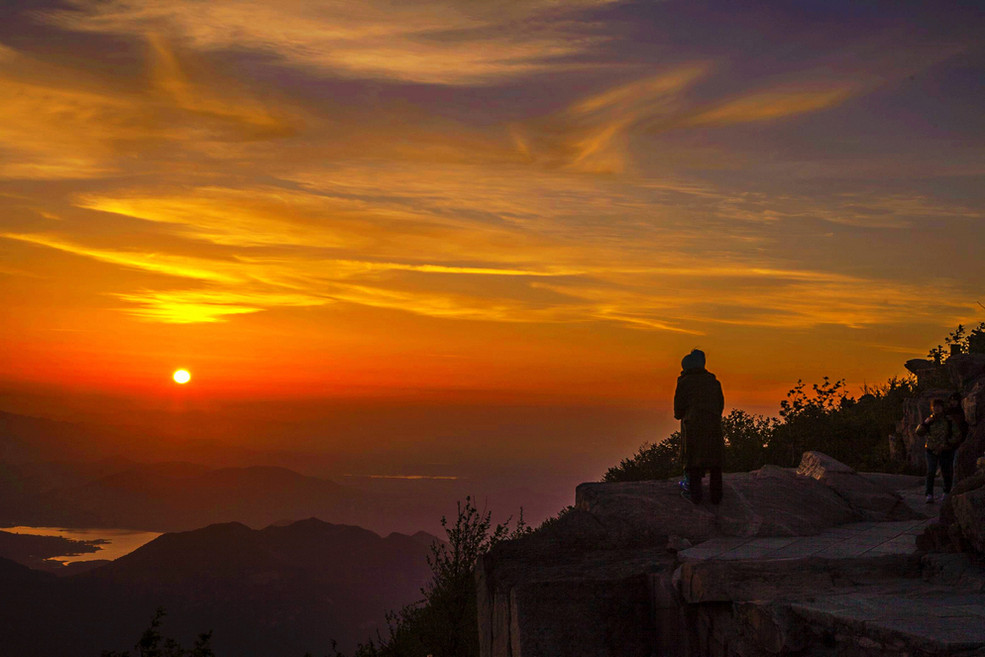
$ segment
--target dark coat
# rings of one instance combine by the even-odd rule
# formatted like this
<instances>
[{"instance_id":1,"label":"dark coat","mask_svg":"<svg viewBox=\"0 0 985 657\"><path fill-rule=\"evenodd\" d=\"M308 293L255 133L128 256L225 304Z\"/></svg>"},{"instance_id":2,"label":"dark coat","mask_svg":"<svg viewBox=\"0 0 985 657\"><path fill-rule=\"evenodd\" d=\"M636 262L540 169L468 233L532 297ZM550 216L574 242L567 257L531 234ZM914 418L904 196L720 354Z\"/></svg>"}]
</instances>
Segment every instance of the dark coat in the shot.
<instances>
[{"instance_id":1,"label":"dark coat","mask_svg":"<svg viewBox=\"0 0 985 657\"><path fill-rule=\"evenodd\" d=\"M939 455L943 452L955 448L955 433L950 417L945 413L941 414L933 413L916 428L915 432L916 436L925 436L925 449Z\"/></svg>"},{"instance_id":2,"label":"dark coat","mask_svg":"<svg viewBox=\"0 0 985 657\"><path fill-rule=\"evenodd\" d=\"M724 398L721 385L713 374L702 368L693 368L684 371L678 378L674 401L674 410L675 418L681 420L682 446L682 462L686 468L699 468L722 467L724 446L724 440L722 426L722 416L724 409Z\"/></svg>"},{"instance_id":3,"label":"dark coat","mask_svg":"<svg viewBox=\"0 0 985 657\"><path fill-rule=\"evenodd\" d=\"M946 413L951 422L952 430L951 442L949 448L956 449L964 440L968 434L969 425L967 423L963 409L960 406L947 408Z\"/></svg>"}]
</instances>

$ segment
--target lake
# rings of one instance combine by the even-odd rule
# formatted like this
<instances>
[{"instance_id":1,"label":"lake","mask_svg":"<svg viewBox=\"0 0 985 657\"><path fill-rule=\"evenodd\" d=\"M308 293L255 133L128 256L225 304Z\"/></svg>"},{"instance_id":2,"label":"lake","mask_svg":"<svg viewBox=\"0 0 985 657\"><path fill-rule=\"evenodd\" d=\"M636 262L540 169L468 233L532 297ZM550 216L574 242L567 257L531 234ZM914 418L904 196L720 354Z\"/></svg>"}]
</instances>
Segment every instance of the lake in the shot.
<instances>
[{"instance_id":1,"label":"lake","mask_svg":"<svg viewBox=\"0 0 985 657\"><path fill-rule=\"evenodd\" d=\"M41 536L54 536L77 541L88 541L101 540L107 542L96 545L99 549L95 552L74 555L52 556L50 560L66 563L82 562L102 559L114 560L131 552L161 535L161 533L126 529L37 527L18 526L0 528L3 531L18 534Z\"/></svg>"}]
</instances>

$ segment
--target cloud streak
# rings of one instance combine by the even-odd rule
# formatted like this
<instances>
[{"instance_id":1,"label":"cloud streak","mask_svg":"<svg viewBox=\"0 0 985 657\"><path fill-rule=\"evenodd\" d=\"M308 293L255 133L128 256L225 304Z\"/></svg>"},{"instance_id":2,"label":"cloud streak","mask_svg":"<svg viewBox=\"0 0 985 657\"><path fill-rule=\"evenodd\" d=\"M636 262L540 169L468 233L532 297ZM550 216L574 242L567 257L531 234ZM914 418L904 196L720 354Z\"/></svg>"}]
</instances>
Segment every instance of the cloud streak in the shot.
<instances>
[{"instance_id":1,"label":"cloud streak","mask_svg":"<svg viewBox=\"0 0 985 657\"><path fill-rule=\"evenodd\" d=\"M680 120L678 125L687 127L706 126L722 126L778 120L815 112L833 107L845 101L855 92L853 85L843 84L833 88L812 90L780 89L757 92L724 101L716 106L697 111L691 115Z\"/></svg>"},{"instance_id":2,"label":"cloud streak","mask_svg":"<svg viewBox=\"0 0 985 657\"><path fill-rule=\"evenodd\" d=\"M291 0L274 5L242 0L216 0L205 4L191 0L114 0L98 2L75 0L73 10L50 12L47 19L60 27L82 31L130 35L164 32L200 51L251 49L288 63L333 75L449 85L493 83L508 78L572 67L570 59L587 52L605 39L601 31L564 17L612 3L608 0L578 0L561 4L544 0L522 0L513 2L465 3L437 0L402 4L373 0L357 3L337 1L314 3Z\"/></svg>"}]
</instances>

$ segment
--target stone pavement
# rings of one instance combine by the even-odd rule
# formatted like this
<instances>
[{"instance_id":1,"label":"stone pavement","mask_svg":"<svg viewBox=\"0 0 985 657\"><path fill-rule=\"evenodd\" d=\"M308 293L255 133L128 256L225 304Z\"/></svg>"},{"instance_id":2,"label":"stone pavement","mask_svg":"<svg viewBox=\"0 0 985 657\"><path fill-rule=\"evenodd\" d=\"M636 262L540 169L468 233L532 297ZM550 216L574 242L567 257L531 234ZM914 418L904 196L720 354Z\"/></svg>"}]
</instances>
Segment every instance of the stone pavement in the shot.
<instances>
[{"instance_id":1,"label":"stone pavement","mask_svg":"<svg viewBox=\"0 0 985 657\"><path fill-rule=\"evenodd\" d=\"M825 558L853 558L892 555L912 555L916 549L915 540L933 520L924 520L895 522L860 522L829 528L817 536L748 538L724 537L714 538L677 553L682 560L702 560L711 559L724 560L761 559L765 560L814 557Z\"/></svg>"},{"instance_id":2,"label":"stone pavement","mask_svg":"<svg viewBox=\"0 0 985 657\"><path fill-rule=\"evenodd\" d=\"M789 608L795 615L810 621L815 625L831 627L864 635L869 648L895 645L932 654L953 654L960 651L981 649L985 644L985 595L956 593L952 590L930 587L921 582L913 582L888 595L861 595L856 591L835 595L819 596L813 600L793 602Z\"/></svg>"},{"instance_id":3,"label":"stone pavement","mask_svg":"<svg viewBox=\"0 0 985 657\"><path fill-rule=\"evenodd\" d=\"M810 557L829 558L862 558L893 555L910 555L916 552L915 538L938 517L939 503L925 504L922 484L917 484L918 476L869 475L884 486L895 480L907 487L896 490L907 506L925 519L890 522L870 521L851 523L829 528L814 536L757 537L716 537L677 553L682 561L692 560L797 559ZM884 483L875 478L880 476L887 479Z\"/></svg>"}]
</instances>

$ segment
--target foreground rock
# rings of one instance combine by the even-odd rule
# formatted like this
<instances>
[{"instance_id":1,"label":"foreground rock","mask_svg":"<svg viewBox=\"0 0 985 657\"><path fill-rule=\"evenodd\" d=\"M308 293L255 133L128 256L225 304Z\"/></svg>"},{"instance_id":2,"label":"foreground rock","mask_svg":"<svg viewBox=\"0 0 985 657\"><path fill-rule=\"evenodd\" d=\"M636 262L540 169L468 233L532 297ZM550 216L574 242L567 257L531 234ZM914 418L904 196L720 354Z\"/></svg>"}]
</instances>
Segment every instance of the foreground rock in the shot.
<instances>
[{"instance_id":1,"label":"foreground rock","mask_svg":"<svg viewBox=\"0 0 985 657\"><path fill-rule=\"evenodd\" d=\"M907 506L899 494L878 484L831 458L816 452L807 452L798 471L768 465L754 472L723 475L724 498L721 504L696 506L680 496L676 485L665 481L614 483L585 483L577 487L575 507L597 518L605 543L614 547L653 545L670 535L682 536L693 542L717 536L800 536L816 534L829 527L861 520L892 521L923 517Z\"/></svg>"},{"instance_id":2,"label":"foreground rock","mask_svg":"<svg viewBox=\"0 0 985 657\"><path fill-rule=\"evenodd\" d=\"M481 655L485 657L707 655L941 655L985 653L985 575L967 556L961 564L930 562L917 556L915 541L930 520L903 500L919 496L920 477L864 476L820 453L807 453L798 471L771 467L726 476L723 504L694 506L679 495L675 481L580 485L574 509L535 534L499 545L483 559L477 571Z\"/></svg>"}]
</instances>

